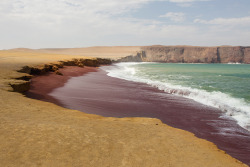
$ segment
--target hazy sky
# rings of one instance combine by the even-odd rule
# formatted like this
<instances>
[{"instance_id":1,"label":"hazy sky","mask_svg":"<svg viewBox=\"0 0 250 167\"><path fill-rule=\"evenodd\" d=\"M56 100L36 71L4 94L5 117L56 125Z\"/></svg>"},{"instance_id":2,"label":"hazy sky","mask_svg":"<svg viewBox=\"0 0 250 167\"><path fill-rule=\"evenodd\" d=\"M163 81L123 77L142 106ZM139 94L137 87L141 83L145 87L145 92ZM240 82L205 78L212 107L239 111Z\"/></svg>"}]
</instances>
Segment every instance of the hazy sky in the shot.
<instances>
[{"instance_id":1,"label":"hazy sky","mask_svg":"<svg viewBox=\"0 0 250 167\"><path fill-rule=\"evenodd\" d=\"M228 45L250 45L250 0L0 0L0 49L5 49L22 47L33 48L51 48L99 46L146 45L160 44L163 45L188 45L205 46Z\"/></svg>"}]
</instances>

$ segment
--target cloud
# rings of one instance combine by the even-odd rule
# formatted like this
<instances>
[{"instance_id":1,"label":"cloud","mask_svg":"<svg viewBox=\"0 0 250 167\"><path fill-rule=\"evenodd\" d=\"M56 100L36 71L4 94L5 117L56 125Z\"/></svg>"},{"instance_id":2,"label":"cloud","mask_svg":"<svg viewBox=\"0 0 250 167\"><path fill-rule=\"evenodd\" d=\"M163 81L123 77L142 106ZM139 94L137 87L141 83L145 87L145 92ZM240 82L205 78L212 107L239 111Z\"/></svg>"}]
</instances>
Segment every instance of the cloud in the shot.
<instances>
[{"instance_id":1,"label":"cloud","mask_svg":"<svg viewBox=\"0 0 250 167\"><path fill-rule=\"evenodd\" d=\"M209 24L214 25L221 25L234 26L236 26L234 25L239 26L239 25L244 26L244 25L249 26L250 24L250 16L246 16L248 17L234 18L216 18L211 20L195 19L194 22L195 23Z\"/></svg>"},{"instance_id":2,"label":"cloud","mask_svg":"<svg viewBox=\"0 0 250 167\"><path fill-rule=\"evenodd\" d=\"M185 5L189 6L191 2L205 1L203 0L135 0L125 0L127 1L121 0L0 0L0 15L1 19L6 18L13 20L16 19L21 19L33 21L38 20L41 22L46 21L52 23L56 23L61 22L63 18L76 17L94 16L100 15L108 17L115 16L123 15L132 11L136 11L139 8L146 4L156 2L162 1L174 3L185 6Z\"/></svg>"},{"instance_id":3,"label":"cloud","mask_svg":"<svg viewBox=\"0 0 250 167\"><path fill-rule=\"evenodd\" d=\"M191 5L195 2L209 1L211 0L169 0L169 2L171 2L175 3L179 6L184 7L188 7L193 6Z\"/></svg>"},{"instance_id":4,"label":"cloud","mask_svg":"<svg viewBox=\"0 0 250 167\"><path fill-rule=\"evenodd\" d=\"M168 18L173 21L177 22L181 22L184 21L185 17L185 14L180 12L178 13L173 12L169 12L163 15L158 16L160 17L163 17Z\"/></svg>"},{"instance_id":5,"label":"cloud","mask_svg":"<svg viewBox=\"0 0 250 167\"><path fill-rule=\"evenodd\" d=\"M250 33L249 29L250 25L250 16L245 16L247 17L235 18L217 18L209 20L199 19L195 19L193 22L198 24L193 24L197 27L199 27L200 35L200 39L206 39L206 41L213 41L214 45L243 45L248 46L250 41L249 39Z\"/></svg>"},{"instance_id":6,"label":"cloud","mask_svg":"<svg viewBox=\"0 0 250 167\"><path fill-rule=\"evenodd\" d=\"M125 0L1 0L0 5L0 13L11 16L12 17L31 18L47 17L45 16L50 15L50 18L63 16L70 16L72 17L76 15L95 14L100 14L109 16L112 15L118 15L139 8L140 6L149 2L149 0L139 0L135 1L129 0L123 1Z\"/></svg>"},{"instance_id":7,"label":"cloud","mask_svg":"<svg viewBox=\"0 0 250 167\"><path fill-rule=\"evenodd\" d=\"M169 0L170 2L179 3L188 3L192 2L205 1L210 1L208 0Z\"/></svg>"},{"instance_id":8,"label":"cloud","mask_svg":"<svg viewBox=\"0 0 250 167\"><path fill-rule=\"evenodd\" d=\"M132 38L127 41L134 41L134 37L142 36L143 32L148 33L157 29L159 22L154 20L140 19L131 18L128 16L123 16L127 13L139 8L143 5L150 2L147 0L125 0L49 0L0 0L0 35L1 37L0 46L7 48L12 46L19 47L71 47L95 45L118 45L117 41L119 41L121 45L125 43L125 39L129 37Z\"/></svg>"},{"instance_id":9,"label":"cloud","mask_svg":"<svg viewBox=\"0 0 250 167\"><path fill-rule=\"evenodd\" d=\"M219 19L207 20L197 19L193 21L197 24L175 24L185 20L185 14L180 12L178 13L170 12L159 17L165 17L173 21L172 23L161 22L159 18L136 18L132 17L134 12L145 5L151 6L155 1L164 1L183 5L201 1L201 0L116 0L1 0L0 3L0 48L27 47L33 48L50 47L78 47L98 45L146 45L155 44L178 45L186 44L187 45L208 45L219 41L222 44L228 44L227 41L232 41L231 45L239 39L245 43L250 42L248 27L242 31L242 27L246 27L244 23L249 21L243 17L243 21L237 22L232 19ZM229 26L217 27L220 25L229 25L228 21L241 25L234 29Z\"/></svg>"},{"instance_id":10,"label":"cloud","mask_svg":"<svg viewBox=\"0 0 250 167\"><path fill-rule=\"evenodd\" d=\"M176 3L180 5L188 5L193 2L206 1L208 0L135 0L125 0L127 1L121 0L0 0L0 16L4 14L5 15L10 15L13 17L28 17L29 14L36 18L38 14L40 18L45 15L42 14L52 14L52 17L57 15L58 16L76 14L96 13L108 15L114 15L126 13L139 8L144 5L148 3L164 1L167 2Z\"/></svg>"}]
</instances>

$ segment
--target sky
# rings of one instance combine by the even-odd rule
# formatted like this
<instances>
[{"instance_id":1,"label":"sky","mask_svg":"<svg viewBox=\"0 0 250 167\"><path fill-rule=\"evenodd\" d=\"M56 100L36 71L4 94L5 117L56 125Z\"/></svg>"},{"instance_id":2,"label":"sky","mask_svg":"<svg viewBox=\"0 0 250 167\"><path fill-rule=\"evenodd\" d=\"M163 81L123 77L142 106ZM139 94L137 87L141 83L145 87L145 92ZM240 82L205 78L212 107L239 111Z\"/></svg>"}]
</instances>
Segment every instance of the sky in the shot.
<instances>
[{"instance_id":1,"label":"sky","mask_svg":"<svg viewBox=\"0 0 250 167\"><path fill-rule=\"evenodd\" d=\"M250 0L0 0L0 49L23 48L31 48L35 49L42 48L68 48L98 46L134 46L157 45L182 45L205 46L222 46L220 45L246 46L250 46Z\"/></svg>"}]
</instances>

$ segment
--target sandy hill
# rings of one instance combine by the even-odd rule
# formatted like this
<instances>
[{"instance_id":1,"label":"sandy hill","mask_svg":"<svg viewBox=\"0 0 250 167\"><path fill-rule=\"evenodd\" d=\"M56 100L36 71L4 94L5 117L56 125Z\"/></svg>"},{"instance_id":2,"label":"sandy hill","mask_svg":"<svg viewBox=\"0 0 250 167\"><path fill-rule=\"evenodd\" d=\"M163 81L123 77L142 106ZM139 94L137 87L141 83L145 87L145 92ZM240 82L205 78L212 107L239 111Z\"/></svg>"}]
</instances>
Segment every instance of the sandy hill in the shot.
<instances>
[{"instance_id":1,"label":"sandy hill","mask_svg":"<svg viewBox=\"0 0 250 167\"><path fill-rule=\"evenodd\" d=\"M134 55L141 50L141 47L137 46L96 46L98 47L94 47L76 48L62 48L34 49L21 48L13 49L9 50L11 51L24 52L42 53L53 54L74 55L81 56L95 57L98 57L103 58L101 57L116 59L127 56L132 55Z\"/></svg>"}]
</instances>

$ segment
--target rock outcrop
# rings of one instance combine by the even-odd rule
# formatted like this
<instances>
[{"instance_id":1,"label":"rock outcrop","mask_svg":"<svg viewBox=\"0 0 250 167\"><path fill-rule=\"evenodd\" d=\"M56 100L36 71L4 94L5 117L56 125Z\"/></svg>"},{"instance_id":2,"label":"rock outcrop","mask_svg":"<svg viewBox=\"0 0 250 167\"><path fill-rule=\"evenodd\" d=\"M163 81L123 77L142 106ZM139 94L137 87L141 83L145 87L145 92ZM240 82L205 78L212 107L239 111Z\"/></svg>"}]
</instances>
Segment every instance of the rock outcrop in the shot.
<instances>
[{"instance_id":1,"label":"rock outcrop","mask_svg":"<svg viewBox=\"0 0 250 167\"><path fill-rule=\"evenodd\" d=\"M110 59L103 59L99 58L95 59L74 59L66 61L61 61L54 63L41 65L39 66L25 66L17 72L24 73L21 77L13 79L9 84L12 88L14 92L18 92L22 93L28 91L30 87L30 80L32 77L32 75L42 75L48 72L54 72L59 75L63 75L58 71L59 68L63 68L63 66L76 66L84 68L82 67L86 66L97 67L101 65L108 65L112 63Z\"/></svg>"},{"instance_id":2,"label":"rock outcrop","mask_svg":"<svg viewBox=\"0 0 250 167\"><path fill-rule=\"evenodd\" d=\"M245 49L244 47L244 61L242 61L248 64L250 64L250 47L246 47Z\"/></svg>"},{"instance_id":3,"label":"rock outcrop","mask_svg":"<svg viewBox=\"0 0 250 167\"><path fill-rule=\"evenodd\" d=\"M236 63L245 63L244 60L244 48L242 47L218 47L217 50L217 54L220 59L220 63L231 63L229 62Z\"/></svg>"},{"instance_id":4,"label":"rock outcrop","mask_svg":"<svg viewBox=\"0 0 250 167\"><path fill-rule=\"evenodd\" d=\"M141 52L138 52L136 56L128 56L123 58L118 61L120 62L153 62L176 63L243 63L250 64L250 47L234 46L209 47L182 46L147 46L141 48Z\"/></svg>"},{"instance_id":5,"label":"rock outcrop","mask_svg":"<svg viewBox=\"0 0 250 167\"><path fill-rule=\"evenodd\" d=\"M124 57L114 62L140 62L147 61L145 53L145 51L140 51L142 52L138 52L135 56L131 55L126 57Z\"/></svg>"}]
</instances>

